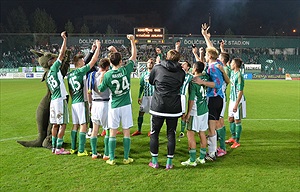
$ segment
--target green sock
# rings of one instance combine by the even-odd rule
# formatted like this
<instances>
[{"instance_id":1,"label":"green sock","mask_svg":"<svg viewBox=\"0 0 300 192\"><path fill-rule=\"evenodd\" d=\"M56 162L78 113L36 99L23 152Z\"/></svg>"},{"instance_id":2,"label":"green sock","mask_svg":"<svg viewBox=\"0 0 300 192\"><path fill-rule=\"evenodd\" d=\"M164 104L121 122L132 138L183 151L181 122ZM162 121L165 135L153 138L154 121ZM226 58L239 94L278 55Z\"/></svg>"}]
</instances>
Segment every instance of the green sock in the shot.
<instances>
[{"instance_id":1,"label":"green sock","mask_svg":"<svg viewBox=\"0 0 300 192\"><path fill-rule=\"evenodd\" d=\"M109 137L109 154L110 160L114 160L115 156L116 141L116 137Z\"/></svg>"},{"instance_id":2,"label":"green sock","mask_svg":"<svg viewBox=\"0 0 300 192\"><path fill-rule=\"evenodd\" d=\"M139 116L138 119L138 131L141 131L143 120L143 116Z\"/></svg>"},{"instance_id":3,"label":"green sock","mask_svg":"<svg viewBox=\"0 0 300 192\"><path fill-rule=\"evenodd\" d=\"M206 155L206 148L200 148L200 159L204 159Z\"/></svg>"},{"instance_id":4,"label":"green sock","mask_svg":"<svg viewBox=\"0 0 300 192\"><path fill-rule=\"evenodd\" d=\"M52 148L56 148L57 137L52 136Z\"/></svg>"},{"instance_id":5,"label":"green sock","mask_svg":"<svg viewBox=\"0 0 300 192\"><path fill-rule=\"evenodd\" d=\"M78 152L83 153L85 148L86 140L86 133L84 132L80 132L79 135L79 143Z\"/></svg>"},{"instance_id":6,"label":"green sock","mask_svg":"<svg viewBox=\"0 0 300 192\"><path fill-rule=\"evenodd\" d=\"M167 161L167 165L172 165L172 159L174 158L169 158L168 156Z\"/></svg>"},{"instance_id":7,"label":"green sock","mask_svg":"<svg viewBox=\"0 0 300 192\"><path fill-rule=\"evenodd\" d=\"M236 142L240 143L239 142L240 138L242 129L242 127L241 123L237 123L239 124L236 124Z\"/></svg>"},{"instance_id":8,"label":"green sock","mask_svg":"<svg viewBox=\"0 0 300 192\"><path fill-rule=\"evenodd\" d=\"M90 139L90 143L92 151L92 154L97 155L97 137L91 137Z\"/></svg>"},{"instance_id":9,"label":"green sock","mask_svg":"<svg viewBox=\"0 0 300 192\"><path fill-rule=\"evenodd\" d=\"M191 149L189 150L190 158L190 162L195 162L196 158L196 149Z\"/></svg>"},{"instance_id":10,"label":"green sock","mask_svg":"<svg viewBox=\"0 0 300 192\"><path fill-rule=\"evenodd\" d=\"M72 130L71 133L71 149L74 150L76 149L77 137L77 130Z\"/></svg>"},{"instance_id":11,"label":"green sock","mask_svg":"<svg viewBox=\"0 0 300 192\"><path fill-rule=\"evenodd\" d=\"M181 132L184 132L186 124L186 122L181 120Z\"/></svg>"},{"instance_id":12,"label":"green sock","mask_svg":"<svg viewBox=\"0 0 300 192\"><path fill-rule=\"evenodd\" d=\"M63 139L58 138L57 140L57 144L56 148L59 149L63 148L62 147L63 141Z\"/></svg>"},{"instance_id":13,"label":"green sock","mask_svg":"<svg viewBox=\"0 0 300 192\"><path fill-rule=\"evenodd\" d=\"M104 142L104 154L105 156L109 156L109 136L107 135L105 135Z\"/></svg>"},{"instance_id":14,"label":"green sock","mask_svg":"<svg viewBox=\"0 0 300 192\"><path fill-rule=\"evenodd\" d=\"M159 157L155 156L156 157L152 156L152 162L153 164L157 164L158 162L158 158Z\"/></svg>"},{"instance_id":15,"label":"green sock","mask_svg":"<svg viewBox=\"0 0 300 192\"><path fill-rule=\"evenodd\" d=\"M128 159L130 150L131 141L129 137L124 137L123 139L124 153L124 159Z\"/></svg>"},{"instance_id":16,"label":"green sock","mask_svg":"<svg viewBox=\"0 0 300 192\"><path fill-rule=\"evenodd\" d=\"M234 138L235 140L236 132L236 126L234 122L233 122L231 123L230 124L230 131L233 139Z\"/></svg>"},{"instance_id":17,"label":"green sock","mask_svg":"<svg viewBox=\"0 0 300 192\"><path fill-rule=\"evenodd\" d=\"M218 135L220 146L221 149L226 150L225 137L226 139L226 130L224 125L223 127L217 130L216 130Z\"/></svg>"}]
</instances>

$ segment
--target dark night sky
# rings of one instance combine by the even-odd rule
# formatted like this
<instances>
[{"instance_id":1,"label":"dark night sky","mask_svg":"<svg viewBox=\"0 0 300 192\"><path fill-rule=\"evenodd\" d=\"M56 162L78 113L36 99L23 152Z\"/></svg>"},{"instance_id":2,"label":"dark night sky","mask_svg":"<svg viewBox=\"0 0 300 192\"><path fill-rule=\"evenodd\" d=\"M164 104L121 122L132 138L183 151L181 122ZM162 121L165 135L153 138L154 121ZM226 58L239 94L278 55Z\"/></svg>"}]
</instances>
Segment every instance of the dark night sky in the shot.
<instances>
[{"instance_id":1,"label":"dark night sky","mask_svg":"<svg viewBox=\"0 0 300 192\"><path fill-rule=\"evenodd\" d=\"M280 29L287 34L291 34L292 29L296 29L298 35L300 30L300 0L147 0L69 0L1 0L1 22L5 24L6 16L11 9L15 8L19 5L22 6L28 17L36 8L45 9L57 23L59 31L63 29L65 23L69 20L73 21L85 15L129 14L147 13L151 13L160 15L161 21L161 26L156 27L166 27L170 34L199 34L201 24L209 21L209 16L211 16L211 33L220 34L224 33L226 29L230 28L237 34L259 35L263 30L266 34L272 27L275 31Z\"/></svg>"}]
</instances>

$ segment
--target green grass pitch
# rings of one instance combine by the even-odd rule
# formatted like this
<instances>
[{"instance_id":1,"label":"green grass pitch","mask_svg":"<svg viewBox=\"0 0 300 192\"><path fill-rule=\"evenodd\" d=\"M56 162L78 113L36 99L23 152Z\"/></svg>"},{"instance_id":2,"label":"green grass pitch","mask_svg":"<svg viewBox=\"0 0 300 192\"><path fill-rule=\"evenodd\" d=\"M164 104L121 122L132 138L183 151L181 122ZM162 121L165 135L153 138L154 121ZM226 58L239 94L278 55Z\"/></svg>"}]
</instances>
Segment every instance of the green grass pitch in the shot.
<instances>
[{"instance_id":1,"label":"green grass pitch","mask_svg":"<svg viewBox=\"0 0 300 192\"><path fill-rule=\"evenodd\" d=\"M160 136L159 162L162 167L157 170L147 167L151 158L149 150L149 137L147 137L150 116L146 114L144 120L143 135L131 138L132 143L130 156L134 159L134 163L127 165L122 164L123 154L122 135L117 135L117 147L116 151L117 165L113 166L107 165L102 159L94 160L89 157L79 157L75 155L61 156L53 155L50 150L42 148L26 148L18 144L15 140L34 140L37 136L37 128L35 120L36 109L41 99L46 92L45 83L32 79L18 79L14 80L0 80L0 95L1 111L0 122L0 154L1 158L0 165L0 191L149 191L296 191L300 190L300 109L300 81L268 80L250 80L245 82L245 94L247 101L247 119L242 120L243 131L241 137L241 147L233 150L228 146L228 155L218 158L216 162L211 162L195 167L181 167L180 162L188 159L188 146L186 137L176 144L176 151L174 159L174 169L167 171L163 169L166 162L167 141L164 127ZM132 87L131 87L134 124L130 132L135 131L139 107L137 102L137 98L139 86L138 79L132 79ZM66 146L70 148L70 138L71 122L67 127L65 138ZM103 137L98 137L98 150L103 154ZM227 137L229 137L229 125L226 118ZM90 151L90 144L87 138L86 148ZM177 131L181 128L178 124Z\"/></svg>"}]
</instances>

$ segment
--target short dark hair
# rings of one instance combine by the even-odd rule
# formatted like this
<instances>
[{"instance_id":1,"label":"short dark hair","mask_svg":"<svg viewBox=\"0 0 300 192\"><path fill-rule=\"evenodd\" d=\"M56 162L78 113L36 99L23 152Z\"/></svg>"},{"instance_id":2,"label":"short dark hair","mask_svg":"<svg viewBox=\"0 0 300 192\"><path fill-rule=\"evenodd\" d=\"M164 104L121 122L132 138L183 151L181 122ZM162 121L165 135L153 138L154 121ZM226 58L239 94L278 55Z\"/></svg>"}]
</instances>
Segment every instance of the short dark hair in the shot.
<instances>
[{"instance_id":1,"label":"short dark hair","mask_svg":"<svg viewBox=\"0 0 300 192\"><path fill-rule=\"evenodd\" d=\"M204 69L205 65L203 62L199 61L195 62L193 65L195 66L193 66L198 73L202 73Z\"/></svg>"},{"instance_id":2,"label":"short dark hair","mask_svg":"<svg viewBox=\"0 0 300 192\"><path fill-rule=\"evenodd\" d=\"M104 69L108 66L110 66L110 62L108 58L102 58L99 62L99 67L103 69Z\"/></svg>"},{"instance_id":3,"label":"short dark hair","mask_svg":"<svg viewBox=\"0 0 300 192\"><path fill-rule=\"evenodd\" d=\"M109 54L108 57L111 63L115 66L119 65L119 64L122 59L121 53L117 52L113 52Z\"/></svg>"},{"instance_id":4,"label":"short dark hair","mask_svg":"<svg viewBox=\"0 0 300 192\"><path fill-rule=\"evenodd\" d=\"M221 59L222 57L223 59L225 63L225 64L229 61L230 57L228 53L226 52L221 52L220 55Z\"/></svg>"},{"instance_id":5,"label":"short dark hair","mask_svg":"<svg viewBox=\"0 0 300 192\"><path fill-rule=\"evenodd\" d=\"M74 64L80 60L80 59L84 58L84 55L82 54L76 54L73 58L73 62Z\"/></svg>"},{"instance_id":6,"label":"short dark hair","mask_svg":"<svg viewBox=\"0 0 300 192\"><path fill-rule=\"evenodd\" d=\"M242 66L243 61L242 60L241 58L235 58L233 59L232 59L235 63L238 68L241 68Z\"/></svg>"}]
</instances>

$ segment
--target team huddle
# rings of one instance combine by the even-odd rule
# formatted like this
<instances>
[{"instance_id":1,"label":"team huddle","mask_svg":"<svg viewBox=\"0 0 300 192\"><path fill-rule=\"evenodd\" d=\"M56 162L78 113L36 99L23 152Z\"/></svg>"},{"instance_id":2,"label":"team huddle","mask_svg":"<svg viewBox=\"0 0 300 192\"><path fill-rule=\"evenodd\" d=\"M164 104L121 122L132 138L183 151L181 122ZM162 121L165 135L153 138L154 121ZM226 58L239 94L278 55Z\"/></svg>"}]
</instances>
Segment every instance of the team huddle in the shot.
<instances>
[{"instance_id":1,"label":"team huddle","mask_svg":"<svg viewBox=\"0 0 300 192\"><path fill-rule=\"evenodd\" d=\"M67 99L68 94L60 71L60 67L66 50L67 37L65 32L60 33L63 41L58 58L52 58L48 63L52 65L47 76L47 85L51 92L50 115L50 121L52 125L52 153L59 155L74 154L81 156L91 155L93 159L102 158L110 165L115 165L116 137L120 123L123 131L124 164L131 164L134 160L129 157L131 144L130 136L142 135L141 131L145 112L150 114L150 127L148 134L150 138L150 151L152 158L148 166L158 168L159 135L162 125L166 122L168 144L167 145L167 159L165 169L173 169L172 160L174 156L176 143L176 130L179 118L181 118L181 130L179 134L179 138L185 137L185 128L189 146L189 160L180 163L185 166L197 166L197 164L203 164L207 161L214 161L218 157L226 155L226 144L231 144L231 148L236 148L240 146L240 137L242 129L241 119L246 117L246 101L243 93L244 81L241 69L242 62L240 58L229 59L229 54L224 51L224 40L220 42L221 53L213 46L208 32L209 26L203 23L201 31L207 45L206 50L199 48L199 55L197 47L192 46L192 52L195 57L195 61L192 65L187 61L180 62L180 41L176 42L175 48L168 51L164 57L160 48L156 48L157 58L151 58L147 61L146 70L140 77L140 87L138 97L140 108L137 121L138 129L130 135L130 129L133 125L132 108L130 91L131 81L131 74L134 70L134 65L136 61L137 52L134 35L126 35L131 44L131 55L125 65L122 61L122 56L113 46L109 47L110 52L107 58L100 59L98 66L95 65L98 60L100 49L100 41L96 40L90 52L85 56L78 54L74 56L73 61L76 68L67 74L69 93L72 99L72 116L71 147L69 151L62 148L65 131L69 118ZM226 88L230 83L230 91L228 113L231 137L226 141L226 131L223 117L225 112L226 104ZM104 145L104 156L97 152L97 138L100 125L105 130ZM87 124L90 119L93 128L90 136L91 154L85 150L87 131ZM196 133L200 138L200 153L197 158L197 146L195 138Z\"/></svg>"}]
</instances>

